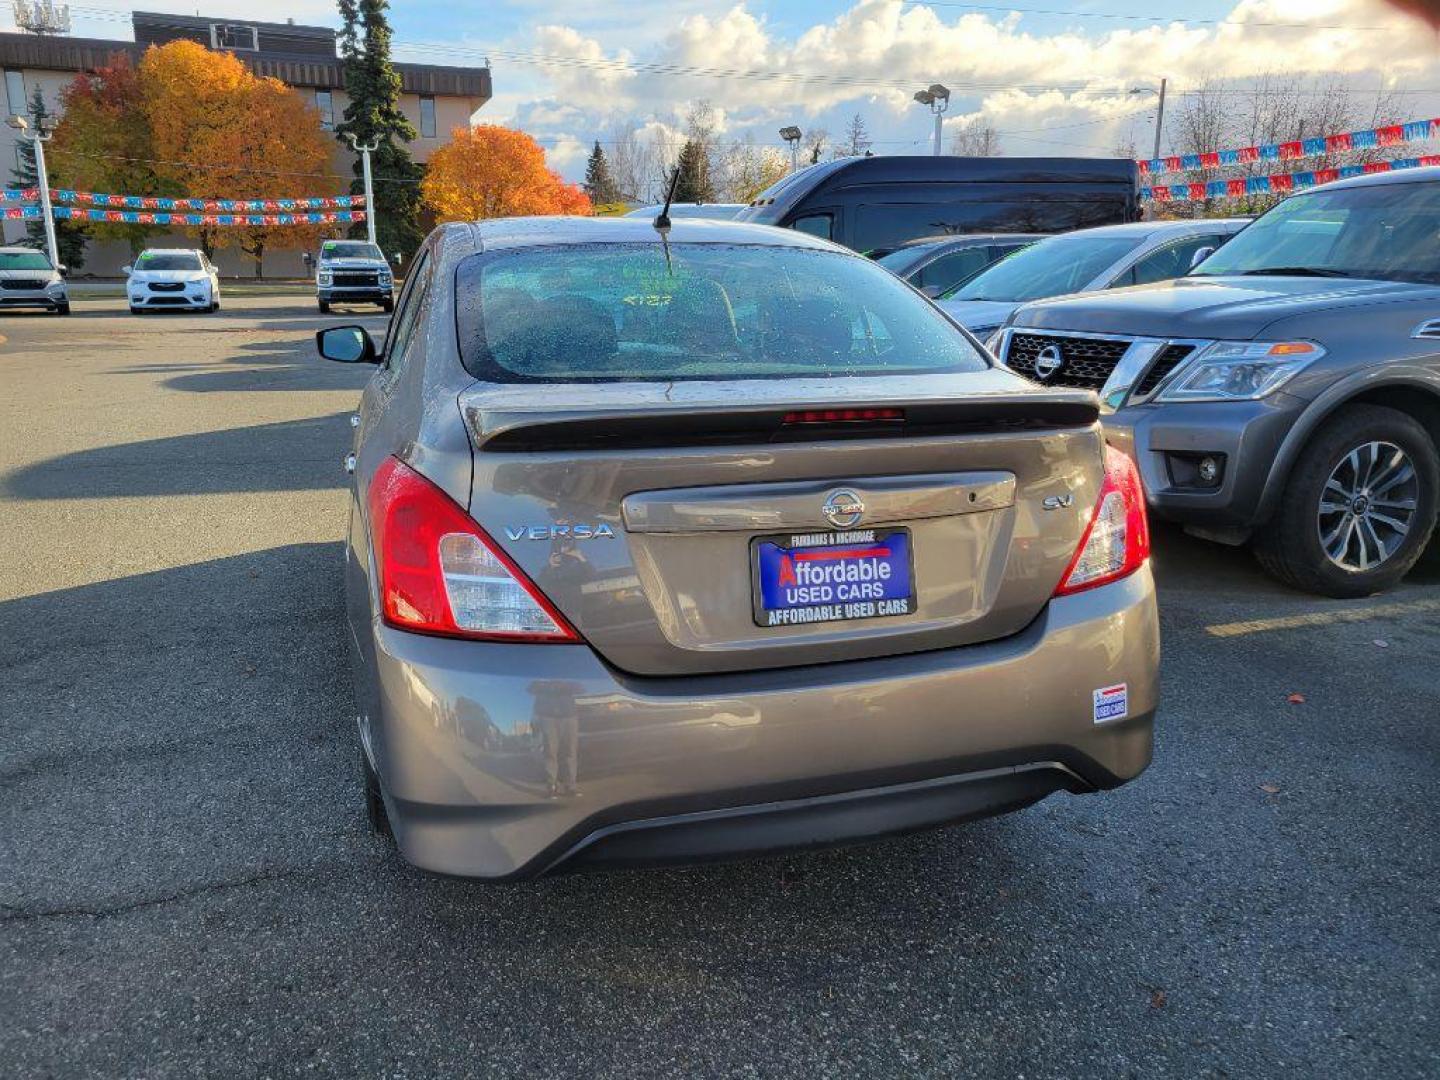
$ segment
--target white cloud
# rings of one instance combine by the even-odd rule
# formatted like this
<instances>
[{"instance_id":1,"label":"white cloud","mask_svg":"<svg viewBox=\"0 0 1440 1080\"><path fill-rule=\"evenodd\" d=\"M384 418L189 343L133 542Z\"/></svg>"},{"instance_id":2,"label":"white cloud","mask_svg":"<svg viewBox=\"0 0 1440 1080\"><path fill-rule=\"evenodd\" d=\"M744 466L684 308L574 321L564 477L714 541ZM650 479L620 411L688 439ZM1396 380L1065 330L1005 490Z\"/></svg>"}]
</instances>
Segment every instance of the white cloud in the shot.
<instances>
[{"instance_id":1,"label":"white cloud","mask_svg":"<svg viewBox=\"0 0 1440 1080\"><path fill-rule=\"evenodd\" d=\"M527 71L502 66L502 72L536 87L535 97L512 110L516 121L544 132L562 128L579 139L604 137L618 117L649 118L678 129L692 102L708 99L717 109L717 130L737 139L751 132L762 142L774 142L773 128L784 123L826 127L837 135L856 111L866 116L878 152L916 152L929 135L929 117L910 100L914 89L939 80L955 92L949 125L977 117L1001 130L1005 151L1016 154L1100 153L1126 138L1144 137L1153 98L1126 95L1133 86L1153 86L1161 73L1170 79L1172 110L1178 109L1185 93L1210 79L1243 80L1269 74L1341 75L1368 92L1440 83L1434 34L1375 0L1239 0L1222 24L1096 22L1049 35L1030 29L1019 14L963 12L889 0L861 0L833 18L783 38L743 3L718 12L689 14L651 46L632 53L605 49L599 40L568 26L539 26L532 38L535 51L581 58L581 62ZM1431 98L1399 97L1395 108L1424 114L1440 105L1438 94ZM1339 24L1379 29L1339 30Z\"/></svg>"}]
</instances>

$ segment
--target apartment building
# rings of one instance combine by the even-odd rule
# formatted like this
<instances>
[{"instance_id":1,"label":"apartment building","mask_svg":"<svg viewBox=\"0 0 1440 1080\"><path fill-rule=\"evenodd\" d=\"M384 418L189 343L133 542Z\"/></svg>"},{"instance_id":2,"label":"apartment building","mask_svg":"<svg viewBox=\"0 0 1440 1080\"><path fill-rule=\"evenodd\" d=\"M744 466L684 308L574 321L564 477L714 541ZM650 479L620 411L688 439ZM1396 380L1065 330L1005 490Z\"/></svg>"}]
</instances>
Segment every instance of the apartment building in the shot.
<instances>
[{"instance_id":1,"label":"apartment building","mask_svg":"<svg viewBox=\"0 0 1440 1080\"><path fill-rule=\"evenodd\" d=\"M107 65L117 53L128 53L136 62L145 48L184 38L231 52L259 75L277 78L313 100L327 129L341 120L347 103L335 30L325 27L263 22L234 18L132 12L133 41L0 32L0 67L4 71L7 115L28 114L29 99L38 85L49 109L60 113L60 92L78 73ZM409 145L414 158L425 162L457 126L465 126L493 94L489 68L395 63L402 82L401 107L420 135ZM129 249L122 243L90 243L83 274L112 275L129 259ZM265 276L297 276L305 272L300 250L266 253ZM0 126L0 180L8 186L19 145L17 132ZM254 266L235 249L222 249L216 260L225 275L250 276ZM336 140L333 171L349 177L355 155ZM8 243L25 234L23 222L5 221L4 238ZM155 246L193 246L193 242L179 235L154 239Z\"/></svg>"}]
</instances>

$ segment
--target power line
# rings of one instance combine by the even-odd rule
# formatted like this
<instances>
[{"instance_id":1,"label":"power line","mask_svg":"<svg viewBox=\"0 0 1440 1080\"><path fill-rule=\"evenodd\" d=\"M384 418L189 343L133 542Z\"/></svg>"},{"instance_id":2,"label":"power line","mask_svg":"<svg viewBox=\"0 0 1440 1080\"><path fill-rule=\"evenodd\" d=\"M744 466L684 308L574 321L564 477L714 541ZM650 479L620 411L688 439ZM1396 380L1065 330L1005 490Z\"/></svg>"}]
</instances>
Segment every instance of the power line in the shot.
<instances>
[{"instance_id":1,"label":"power line","mask_svg":"<svg viewBox=\"0 0 1440 1080\"><path fill-rule=\"evenodd\" d=\"M957 9L992 13L1054 16L1148 23L1178 23L1190 25L1206 25L1242 29L1255 28L1308 30L1387 31L1397 27L1252 20L1211 19L1177 16L1155 16L1113 12L1087 11L1019 7L1012 5L987 5L952 2L948 0L912 0L915 6Z\"/></svg>"}]
</instances>

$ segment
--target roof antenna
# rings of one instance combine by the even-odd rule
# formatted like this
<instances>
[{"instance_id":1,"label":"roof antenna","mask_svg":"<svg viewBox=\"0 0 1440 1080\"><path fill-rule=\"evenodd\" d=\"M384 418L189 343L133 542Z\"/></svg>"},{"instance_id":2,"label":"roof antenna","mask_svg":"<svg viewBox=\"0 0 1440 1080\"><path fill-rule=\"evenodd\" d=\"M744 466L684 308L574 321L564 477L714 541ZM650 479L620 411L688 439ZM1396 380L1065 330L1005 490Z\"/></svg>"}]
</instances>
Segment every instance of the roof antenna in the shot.
<instances>
[{"instance_id":1,"label":"roof antenna","mask_svg":"<svg viewBox=\"0 0 1440 1080\"><path fill-rule=\"evenodd\" d=\"M654 220L653 227L662 234L662 239L671 227L671 221L669 213L677 185L680 168L677 163L671 176L664 205L660 213Z\"/></svg>"}]
</instances>

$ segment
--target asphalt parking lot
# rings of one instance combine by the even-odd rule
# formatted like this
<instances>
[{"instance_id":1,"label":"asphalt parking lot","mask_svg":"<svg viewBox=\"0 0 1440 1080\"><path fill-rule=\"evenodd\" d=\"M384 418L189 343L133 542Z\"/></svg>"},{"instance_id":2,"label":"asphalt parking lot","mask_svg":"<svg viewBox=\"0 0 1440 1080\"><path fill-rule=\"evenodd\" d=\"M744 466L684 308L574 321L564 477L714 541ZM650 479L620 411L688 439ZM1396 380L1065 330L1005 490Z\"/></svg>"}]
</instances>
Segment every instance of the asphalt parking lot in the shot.
<instances>
[{"instance_id":1,"label":"asphalt parking lot","mask_svg":"<svg viewBox=\"0 0 1440 1080\"><path fill-rule=\"evenodd\" d=\"M314 303L301 297L229 298L221 315L128 317L118 301L83 301L70 319L16 313L0 320L0 759L0 1072L10 1076L861 1075L1425 1077L1440 1071L1440 571L1429 567L1392 595L1359 602L1317 601L1269 583L1246 555L1159 531L1165 686L1155 765L1135 784L1097 797L1056 796L1023 813L938 833L816 854L691 869L576 875L497 888L410 871L363 825L339 589L347 418L367 373L313 358Z\"/></svg>"}]
</instances>

